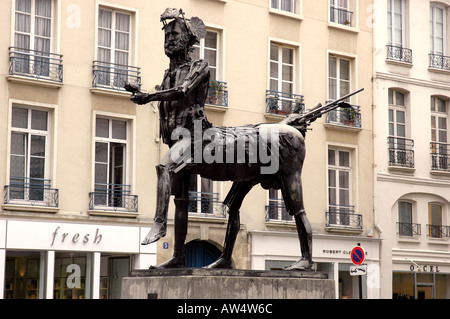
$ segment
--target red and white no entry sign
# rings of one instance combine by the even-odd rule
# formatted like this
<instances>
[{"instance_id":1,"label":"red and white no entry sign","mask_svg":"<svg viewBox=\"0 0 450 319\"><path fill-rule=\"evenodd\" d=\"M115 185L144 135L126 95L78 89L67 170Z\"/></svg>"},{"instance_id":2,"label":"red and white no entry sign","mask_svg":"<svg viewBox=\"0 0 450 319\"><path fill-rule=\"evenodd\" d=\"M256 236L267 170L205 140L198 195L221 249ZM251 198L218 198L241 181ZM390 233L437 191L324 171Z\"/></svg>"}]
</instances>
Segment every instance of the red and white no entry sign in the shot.
<instances>
[{"instance_id":1,"label":"red and white no entry sign","mask_svg":"<svg viewBox=\"0 0 450 319\"><path fill-rule=\"evenodd\" d=\"M358 246L357 246L353 248L351 252L351 258L352 262L356 265L359 265L363 263L365 259L365 253L362 247Z\"/></svg>"}]
</instances>

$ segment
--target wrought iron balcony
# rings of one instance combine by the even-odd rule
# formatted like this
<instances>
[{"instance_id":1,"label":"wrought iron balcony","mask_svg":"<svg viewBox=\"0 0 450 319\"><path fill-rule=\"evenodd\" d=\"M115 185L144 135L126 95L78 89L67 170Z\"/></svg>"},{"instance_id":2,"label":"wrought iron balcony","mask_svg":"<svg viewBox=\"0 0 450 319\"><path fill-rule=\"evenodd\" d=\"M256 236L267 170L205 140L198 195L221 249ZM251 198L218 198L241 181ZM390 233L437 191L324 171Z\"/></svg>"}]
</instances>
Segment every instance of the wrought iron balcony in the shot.
<instances>
[{"instance_id":1,"label":"wrought iron balcony","mask_svg":"<svg viewBox=\"0 0 450 319\"><path fill-rule=\"evenodd\" d=\"M429 55L429 67L432 68L444 70L450 70L450 57L431 53Z\"/></svg>"},{"instance_id":2,"label":"wrought iron balcony","mask_svg":"<svg viewBox=\"0 0 450 319\"><path fill-rule=\"evenodd\" d=\"M428 231L428 236L432 238L439 238L450 237L450 226L438 225L432 225L428 224L427 226L426 224Z\"/></svg>"},{"instance_id":3,"label":"wrought iron balcony","mask_svg":"<svg viewBox=\"0 0 450 319\"><path fill-rule=\"evenodd\" d=\"M190 214L198 214L204 217L209 217L226 218L226 207L223 203L219 201L219 194L215 193L201 192L189 191L189 199L188 210Z\"/></svg>"},{"instance_id":4,"label":"wrought iron balcony","mask_svg":"<svg viewBox=\"0 0 450 319\"><path fill-rule=\"evenodd\" d=\"M303 113L305 108L304 101L304 96L296 94L267 90L266 93L266 112L270 114L288 115L292 113Z\"/></svg>"},{"instance_id":5,"label":"wrought iron balcony","mask_svg":"<svg viewBox=\"0 0 450 319\"><path fill-rule=\"evenodd\" d=\"M414 168L414 151L413 149L414 145L414 141L410 139L395 137L388 137L389 166L410 168Z\"/></svg>"},{"instance_id":6,"label":"wrought iron balcony","mask_svg":"<svg viewBox=\"0 0 450 319\"><path fill-rule=\"evenodd\" d=\"M294 220L293 216L288 213L285 206L284 201L283 199L269 199L269 205L266 206L266 221L276 221L293 222Z\"/></svg>"},{"instance_id":7,"label":"wrought iron balcony","mask_svg":"<svg viewBox=\"0 0 450 319\"><path fill-rule=\"evenodd\" d=\"M331 7L330 8L330 21L336 23L347 26L352 26L352 18L353 12L341 8Z\"/></svg>"},{"instance_id":8,"label":"wrought iron balcony","mask_svg":"<svg viewBox=\"0 0 450 319\"><path fill-rule=\"evenodd\" d=\"M9 58L10 62L9 73L11 75L18 75L38 79L42 79L55 82L62 83L63 79L63 72L62 55L27 49L24 49L16 47L9 47Z\"/></svg>"},{"instance_id":9,"label":"wrought iron balcony","mask_svg":"<svg viewBox=\"0 0 450 319\"><path fill-rule=\"evenodd\" d=\"M389 60L403 62L412 64L412 50L407 48L400 47L391 45L387 45L387 60Z\"/></svg>"},{"instance_id":10,"label":"wrought iron balcony","mask_svg":"<svg viewBox=\"0 0 450 319\"><path fill-rule=\"evenodd\" d=\"M138 211L138 196L130 194L130 185L96 183L94 192L89 193L90 198L89 207L90 210L113 211L119 211L137 213Z\"/></svg>"},{"instance_id":11,"label":"wrought iron balcony","mask_svg":"<svg viewBox=\"0 0 450 319\"><path fill-rule=\"evenodd\" d=\"M441 143L435 142L431 142L430 145L431 150L432 168L433 171L437 171L450 172L450 144Z\"/></svg>"},{"instance_id":12,"label":"wrought iron balcony","mask_svg":"<svg viewBox=\"0 0 450 319\"><path fill-rule=\"evenodd\" d=\"M398 234L401 236L420 236L421 234L421 225L416 223L409 223L397 222L398 230Z\"/></svg>"},{"instance_id":13,"label":"wrought iron balcony","mask_svg":"<svg viewBox=\"0 0 450 319\"><path fill-rule=\"evenodd\" d=\"M51 181L46 179L18 177L10 177L10 184L5 186L4 203L7 204L13 204L56 208L59 204L59 190L50 187Z\"/></svg>"},{"instance_id":14,"label":"wrought iron balcony","mask_svg":"<svg viewBox=\"0 0 450 319\"><path fill-rule=\"evenodd\" d=\"M227 84L226 82L214 81L210 81L207 95L205 103L211 105L217 106L228 107L228 97Z\"/></svg>"},{"instance_id":15,"label":"wrought iron balcony","mask_svg":"<svg viewBox=\"0 0 450 319\"><path fill-rule=\"evenodd\" d=\"M361 128L361 116L360 107L356 105L352 105L352 109L339 107L331 111L327 115L326 122L328 123L352 127ZM328 103L332 101L327 101Z\"/></svg>"},{"instance_id":16,"label":"wrought iron balcony","mask_svg":"<svg viewBox=\"0 0 450 319\"><path fill-rule=\"evenodd\" d=\"M362 214L354 214L354 206L350 205L349 206L343 205L330 205L329 210L326 214L326 227L340 228L345 229L355 229L360 230L363 226Z\"/></svg>"},{"instance_id":17,"label":"wrought iron balcony","mask_svg":"<svg viewBox=\"0 0 450 319\"><path fill-rule=\"evenodd\" d=\"M104 88L111 89L119 91L125 91L124 87L127 82L141 86L140 68L131 66L117 64L105 62L98 61L94 61L93 66L93 74L94 76L92 86L95 88Z\"/></svg>"}]
</instances>

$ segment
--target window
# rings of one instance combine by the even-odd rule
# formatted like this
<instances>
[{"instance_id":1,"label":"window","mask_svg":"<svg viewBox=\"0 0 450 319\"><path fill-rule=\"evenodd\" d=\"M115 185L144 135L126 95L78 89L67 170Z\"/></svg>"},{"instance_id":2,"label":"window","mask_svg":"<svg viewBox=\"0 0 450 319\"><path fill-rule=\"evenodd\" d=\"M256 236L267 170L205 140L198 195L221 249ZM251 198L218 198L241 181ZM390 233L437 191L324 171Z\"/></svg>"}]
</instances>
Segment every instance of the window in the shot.
<instances>
[{"instance_id":1,"label":"window","mask_svg":"<svg viewBox=\"0 0 450 319\"><path fill-rule=\"evenodd\" d=\"M94 86L100 86L118 89L123 89L125 83L130 82L135 83L140 85L140 69L132 66L132 15L128 12L105 8L100 7L98 13L98 27L97 50L97 61L94 62Z\"/></svg>"},{"instance_id":2,"label":"window","mask_svg":"<svg viewBox=\"0 0 450 319\"><path fill-rule=\"evenodd\" d=\"M409 202L401 201L398 204L399 235L402 236L412 236L413 234L417 234L415 225L413 225L412 210L413 205Z\"/></svg>"},{"instance_id":3,"label":"window","mask_svg":"<svg viewBox=\"0 0 450 319\"><path fill-rule=\"evenodd\" d=\"M54 38L54 4L52 0L15 0L14 31L14 41L13 45L10 49L10 61L11 63L10 74L16 74L37 77L42 77L51 80L62 82L62 62L61 55L57 55L52 53Z\"/></svg>"},{"instance_id":4,"label":"window","mask_svg":"<svg viewBox=\"0 0 450 319\"><path fill-rule=\"evenodd\" d=\"M298 14L298 0L271 0L271 8L296 14Z\"/></svg>"},{"instance_id":5,"label":"window","mask_svg":"<svg viewBox=\"0 0 450 319\"><path fill-rule=\"evenodd\" d=\"M442 206L438 204L433 203L429 203L428 215L429 223L428 228L429 226L429 237L436 238L440 238L444 236L448 236L447 232L443 233L444 227L443 229L442 222Z\"/></svg>"},{"instance_id":6,"label":"window","mask_svg":"<svg viewBox=\"0 0 450 319\"><path fill-rule=\"evenodd\" d=\"M274 43L270 43L270 90L280 92L292 94L294 90L294 49L292 48L281 45Z\"/></svg>"},{"instance_id":7,"label":"window","mask_svg":"<svg viewBox=\"0 0 450 319\"><path fill-rule=\"evenodd\" d=\"M210 71L210 78L213 82L219 80L220 76L219 59L220 55L219 48L219 43L220 35L218 31L208 30L205 38L201 39L199 44L193 46L193 51L191 54L191 58L194 60L203 59L208 62Z\"/></svg>"},{"instance_id":8,"label":"window","mask_svg":"<svg viewBox=\"0 0 450 319\"><path fill-rule=\"evenodd\" d=\"M269 189L268 192L269 199L269 203L267 207L266 206L267 211L267 215L266 220L271 221L294 221L293 217L288 213L280 190L274 189Z\"/></svg>"},{"instance_id":9,"label":"window","mask_svg":"<svg viewBox=\"0 0 450 319\"><path fill-rule=\"evenodd\" d=\"M447 102L439 97L431 97L431 142L432 164L432 169L437 170L446 170L450 168L449 164L448 149L447 138L448 140L447 123Z\"/></svg>"},{"instance_id":10,"label":"window","mask_svg":"<svg viewBox=\"0 0 450 319\"><path fill-rule=\"evenodd\" d=\"M406 138L408 133L407 130L407 114L405 104L406 94L394 89L389 89L388 94L388 98L389 108L388 112L389 130L388 145L389 143L389 166L396 166L412 168L414 167L414 150L413 152L414 141L410 139Z\"/></svg>"},{"instance_id":11,"label":"window","mask_svg":"<svg viewBox=\"0 0 450 319\"><path fill-rule=\"evenodd\" d=\"M329 90L329 100L335 100L345 95L350 93L351 85L351 61L348 59L331 55L329 57L329 72L328 76Z\"/></svg>"},{"instance_id":12,"label":"window","mask_svg":"<svg viewBox=\"0 0 450 319\"><path fill-rule=\"evenodd\" d=\"M190 176L189 187L189 203L188 209L190 213L194 213L203 214L203 216L225 217L226 208L219 200L219 194L216 190L215 182L207 178L204 178L199 175L193 174Z\"/></svg>"},{"instance_id":13,"label":"window","mask_svg":"<svg viewBox=\"0 0 450 319\"><path fill-rule=\"evenodd\" d=\"M388 44L393 46L402 47L404 46L405 34L405 28L404 24L405 14L405 5L403 0L388 0L387 2L388 6L388 10L387 14L388 20L388 28L387 32L388 38Z\"/></svg>"},{"instance_id":14,"label":"window","mask_svg":"<svg viewBox=\"0 0 450 319\"><path fill-rule=\"evenodd\" d=\"M430 4L430 45L431 49L430 52L437 55L445 55L446 51L445 38L446 40L446 9L442 6L435 4Z\"/></svg>"},{"instance_id":15,"label":"window","mask_svg":"<svg viewBox=\"0 0 450 319\"><path fill-rule=\"evenodd\" d=\"M329 182L328 186L329 198L329 205L335 207L351 205L351 160L349 151L333 149L328 149L328 172Z\"/></svg>"},{"instance_id":16,"label":"window","mask_svg":"<svg viewBox=\"0 0 450 319\"><path fill-rule=\"evenodd\" d=\"M10 157L10 183L7 187L6 192L6 198L9 203L22 201L27 204L49 206L58 206L58 195L56 189L50 189L51 182L49 178L50 156L49 158L51 141L50 138L50 112L43 109L28 108L16 105L13 105L12 110L11 136Z\"/></svg>"},{"instance_id":17,"label":"window","mask_svg":"<svg viewBox=\"0 0 450 319\"><path fill-rule=\"evenodd\" d=\"M91 299L92 275L92 255L84 253L64 252L55 252L54 271L54 291L53 299Z\"/></svg>"},{"instance_id":18,"label":"window","mask_svg":"<svg viewBox=\"0 0 450 319\"><path fill-rule=\"evenodd\" d=\"M331 22L347 26L352 26L352 19L353 13L350 9L350 4L351 0L330 0L330 20Z\"/></svg>"},{"instance_id":19,"label":"window","mask_svg":"<svg viewBox=\"0 0 450 319\"><path fill-rule=\"evenodd\" d=\"M91 209L98 208L107 210L112 209L122 209L128 211L137 212L137 196L131 194L131 187L128 183L128 162L129 134L128 123L126 120L97 117L96 122L95 155L95 190L91 195Z\"/></svg>"}]
</instances>

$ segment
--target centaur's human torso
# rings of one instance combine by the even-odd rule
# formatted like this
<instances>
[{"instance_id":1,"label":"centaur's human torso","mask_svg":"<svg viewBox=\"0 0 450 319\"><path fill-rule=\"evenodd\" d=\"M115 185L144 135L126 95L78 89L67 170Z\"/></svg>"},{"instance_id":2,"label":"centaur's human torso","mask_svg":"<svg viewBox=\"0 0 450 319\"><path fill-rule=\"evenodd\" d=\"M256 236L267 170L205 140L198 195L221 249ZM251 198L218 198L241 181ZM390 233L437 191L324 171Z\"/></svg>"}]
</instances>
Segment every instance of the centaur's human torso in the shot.
<instances>
[{"instance_id":1,"label":"centaur's human torso","mask_svg":"<svg viewBox=\"0 0 450 319\"><path fill-rule=\"evenodd\" d=\"M208 69L208 63L202 60L197 61L185 63L174 69L174 71L166 70L162 84L160 89L164 90L176 87L182 87L185 85L193 86L193 83L197 84L196 88L190 91L188 95L183 99L170 101L161 101L159 105L160 117L160 130L163 142L171 147L177 141L172 141L171 136L172 132L178 127L183 127L190 130L193 128L193 120L200 120L207 121L204 115L204 106L208 90L209 81L210 75Z\"/></svg>"}]
</instances>

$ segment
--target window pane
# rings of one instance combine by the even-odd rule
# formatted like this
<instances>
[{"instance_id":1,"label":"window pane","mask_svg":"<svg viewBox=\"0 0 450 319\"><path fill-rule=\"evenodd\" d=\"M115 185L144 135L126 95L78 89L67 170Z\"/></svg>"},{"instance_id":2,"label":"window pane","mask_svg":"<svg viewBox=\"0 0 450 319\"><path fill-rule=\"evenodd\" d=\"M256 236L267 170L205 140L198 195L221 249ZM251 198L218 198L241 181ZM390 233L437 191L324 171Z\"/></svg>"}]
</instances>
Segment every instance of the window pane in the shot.
<instances>
[{"instance_id":1,"label":"window pane","mask_svg":"<svg viewBox=\"0 0 450 319\"><path fill-rule=\"evenodd\" d=\"M349 190L345 189L340 189L339 192L339 205L346 205L346 206L350 205L349 192Z\"/></svg>"},{"instance_id":2,"label":"window pane","mask_svg":"<svg viewBox=\"0 0 450 319\"><path fill-rule=\"evenodd\" d=\"M217 33L208 31L206 35L205 42L205 47L210 48L218 49L217 48Z\"/></svg>"},{"instance_id":3,"label":"window pane","mask_svg":"<svg viewBox=\"0 0 450 319\"><path fill-rule=\"evenodd\" d=\"M339 166L345 167L349 167L350 165L350 163L349 152L339 151Z\"/></svg>"},{"instance_id":4,"label":"window pane","mask_svg":"<svg viewBox=\"0 0 450 319\"><path fill-rule=\"evenodd\" d=\"M208 62L210 66L214 67L218 64L216 62L217 60L217 51L213 50L211 50L205 49L205 60Z\"/></svg>"},{"instance_id":5,"label":"window pane","mask_svg":"<svg viewBox=\"0 0 450 319\"><path fill-rule=\"evenodd\" d=\"M12 126L18 128L27 128L28 124L28 110L26 109L19 108L13 107L12 110Z\"/></svg>"},{"instance_id":6,"label":"window pane","mask_svg":"<svg viewBox=\"0 0 450 319\"><path fill-rule=\"evenodd\" d=\"M274 62L270 62L270 76L271 78L275 78L278 79L278 63Z\"/></svg>"},{"instance_id":7,"label":"window pane","mask_svg":"<svg viewBox=\"0 0 450 319\"><path fill-rule=\"evenodd\" d=\"M340 79L343 80L349 80L350 78L350 73L349 69L350 65L348 60L342 59L340 59Z\"/></svg>"},{"instance_id":8,"label":"window pane","mask_svg":"<svg viewBox=\"0 0 450 319\"><path fill-rule=\"evenodd\" d=\"M404 103L404 94L399 92L394 92L396 93L395 97L396 99L395 104L398 105L402 106L406 105Z\"/></svg>"},{"instance_id":9,"label":"window pane","mask_svg":"<svg viewBox=\"0 0 450 319\"><path fill-rule=\"evenodd\" d=\"M30 178L36 178L43 179L44 177L45 163L45 159L43 158L30 157Z\"/></svg>"},{"instance_id":10,"label":"window pane","mask_svg":"<svg viewBox=\"0 0 450 319\"><path fill-rule=\"evenodd\" d=\"M31 13L31 0L16 0L16 11L25 12L27 13Z\"/></svg>"},{"instance_id":11,"label":"window pane","mask_svg":"<svg viewBox=\"0 0 450 319\"><path fill-rule=\"evenodd\" d=\"M47 131L47 118L48 112L44 111L42 111L33 110L32 109L31 128L37 130Z\"/></svg>"},{"instance_id":12,"label":"window pane","mask_svg":"<svg viewBox=\"0 0 450 319\"><path fill-rule=\"evenodd\" d=\"M283 48L282 51L282 62L288 64L293 64L293 50L289 48Z\"/></svg>"},{"instance_id":13,"label":"window pane","mask_svg":"<svg viewBox=\"0 0 450 319\"><path fill-rule=\"evenodd\" d=\"M40 136L32 135L31 138L31 148L30 155L32 156L36 156L45 157L45 138L44 136Z\"/></svg>"},{"instance_id":14,"label":"window pane","mask_svg":"<svg viewBox=\"0 0 450 319\"><path fill-rule=\"evenodd\" d=\"M332 170L327 171L329 172L329 186L332 187L336 187L336 171Z\"/></svg>"},{"instance_id":15,"label":"window pane","mask_svg":"<svg viewBox=\"0 0 450 319\"><path fill-rule=\"evenodd\" d=\"M126 138L126 122L124 121L119 121L113 120L112 123L112 137L117 139L121 139L125 140Z\"/></svg>"},{"instance_id":16,"label":"window pane","mask_svg":"<svg viewBox=\"0 0 450 319\"><path fill-rule=\"evenodd\" d=\"M31 29L31 16L18 13L16 13L15 16L15 31L30 33Z\"/></svg>"},{"instance_id":17,"label":"window pane","mask_svg":"<svg viewBox=\"0 0 450 319\"><path fill-rule=\"evenodd\" d=\"M438 120L439 125L439 129L444 130L448 129L447 128L447 119L444 117L439 117Z\"/></svg>"},{"instance_id":18,"label":"window pane","mask_svg":"<svg viewBox=\"0 0 450 319\"><path fill-rule=\"evenodd\" d=\"M293 66L283 65L282 70L282 79L285 81L293 81Z\"/></svg>"},{"instance_id":19,"label":"window pane","mask_svg":"<svg viewBox=\"0 0 450 319\"><path fill-rule=\"evenodd\" d=\"M98 45L110 48L111 46L111 31L109 30L99 29L98 32Z\"/></svg>"},{"instance_id":20,"label":"window pane","mask_svg":"<svg viewBox=\"0 0 450 319\"><path fill-rule=\"evenodd\" d=\"M51 18L51 8L52 0L36 0L35 3L36 8L35 9L36 15L44 17Z\"/></svg>"},{"instance_id":21,"label":"window pane","mask_svg":"<svg viewBox=\"0 0 450 319\"><path fill-rule=\"evenodd\" d=\"M99 11L99 27L110 29L111 29L112 25L112 12L101 9Z\"/></svg>"},{"instance_id":22,"label":"window pane","mask_svg":"<svg viewBox=\"0 0 450 319\"><path fill-rule=\"evenodd\" d=\"M336 58L332 56L330 56L329 59L329 76L333 78L336 78L337 76L337 69Z\"/></svg>"},{"instance_id":23,"label":"window pane","mask_svg":"<svg viewBox=\"0 0 450 319\"><path fill-rule=\"evenodd\" d=\"M99 137L109 137L109 120L100 118L97 118L96 121L96 136Z\"/></svg>"},{"instance_id":24,"label":"window pane","mask_svg":"<svg viewBox=\"0 0 450 319\"><path fill-rule=\"evenodd\" d=\"M335 165L335 151L333 150L328 150L328 164L331 165Z\"/></svg>"},{"instance_id":25,"label":"window pane","mask_svg":"<svg viewBox=\"0 0 450 319\"><path fill-rule=\"evenodd\" d=\"M26 136L25 134L17 133L11 133L11 154L18 155L25 155Z\"/></svg>"},{"instance_id":26,"label":"window pane","mask_svg":"<svg viewBox=\"0 0 450 319\"><path fill-rule=\"evenodd\" d=\"M405 122L405 112L403 111L398 111L397 109L396 114L397 123L401 123L404 124Z\"/></svg>"},{"instance_id":27,"label":"window pane","mask_svg":"<svg viewBox=\"0 0 450 319\"><path fill-rule=\"evenodd\" d=\"M115 36L115 40L116 44L115 43L116 49L128 51L129 49L129 35L128 33L116 32Z\"/></svg>"},{"instance_id":28,"label":"window pane","mask_svg":"<svg viewBox=\"0 0 450 319\"><path fill-rule=\"evenodd\" d=\"M271 44L270 51L270 58L271 60L278 61L278 46L274 44Z\"/></svg>"},{"instance_id":29,"label":"window pane","mask_svg":"<svg viewBox=\"0 0 450 319\"><path fill-rule=\"evenodd\" d=\"M107 164L96 163L95 166L95 181L96 185L97 183L106 184L107 182Z\"/></svg>"},{"instance_id":30,"label":"window pane","mask_svg":"<svg viewBox=\"0 0 450 319\"><path fill-rule=\"evenodd\" d=\"M95 160L96 162L107 163L108 159L108 143L104 143L96 142L95 156Z\"/></svg>"},{"instance_id":31,"label":"window pane","mask_svg":"<svg viewBox=\"0 0 450 319\"><path fill-rule=\"evenodd\" d=\"M10 164L11 165L10 170L10 176L13 177L24 177L25 175L25 156L21 156L11 155L11 159Z\"/></svg>"},{"instance_id":32,"label":"window pane","mask_svg":"<svg viewBox=\"0 0 450 319\"><path fill-rule=\"evenodd\" d=\"M130 31L130 15L126 14L118 13L116 15L116 30L118 30L128 32Z\"/></svg>"},{"instance_id":33,"label":"window pane","mask_svg":"<svg viewBox=\"0 0 450 319\"><path fill-rule=\"evenodd\" d=\"M399 202L399 222L404 223L412 223L412 204L408 202Z\"/></svg>"}]
</instances>

